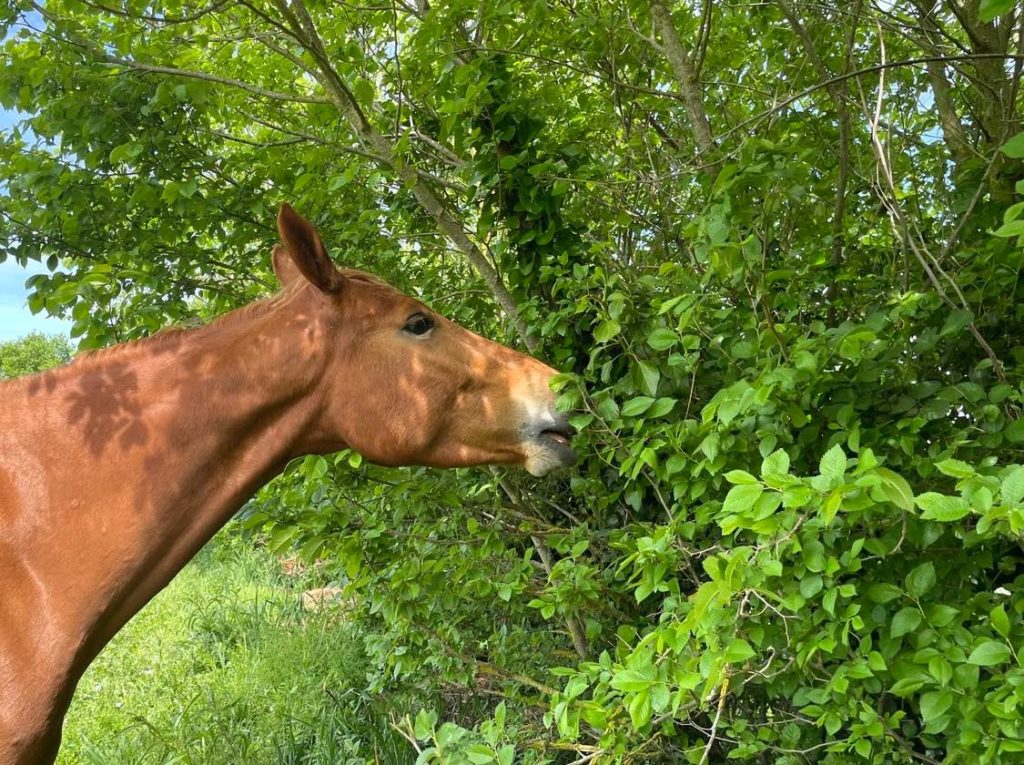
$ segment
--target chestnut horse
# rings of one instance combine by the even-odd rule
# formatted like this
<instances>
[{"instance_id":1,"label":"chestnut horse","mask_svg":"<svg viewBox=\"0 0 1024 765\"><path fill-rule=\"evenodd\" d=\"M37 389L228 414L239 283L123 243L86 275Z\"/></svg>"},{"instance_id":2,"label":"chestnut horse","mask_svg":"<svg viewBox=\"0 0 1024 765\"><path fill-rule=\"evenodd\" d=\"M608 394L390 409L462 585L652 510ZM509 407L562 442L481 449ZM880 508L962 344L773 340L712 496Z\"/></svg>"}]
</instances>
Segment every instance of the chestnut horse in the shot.
<instances>
[{"instance_id":1,"label":"chestnut horse","mask_svg":"<svg viewBox=\"0 0 1024 765\"><path fill-rule=\"evenodd\" d=\"M297 456L352 448L378 464L449 467L517 463L536 476L574 461L566 418L556 413L548 382L555 371L538 361L473 334L365 273L335 268L315 228L285 204L277 220L282 243L273 252L273 266L282 288L275 296L233 312L202 328L164 331L153 338L85 355L66 366L0 386L0 765L50 763L57 755L63 718L80 675L109 639L183 567L256 490Z\"/></svg>"}]
</instances>

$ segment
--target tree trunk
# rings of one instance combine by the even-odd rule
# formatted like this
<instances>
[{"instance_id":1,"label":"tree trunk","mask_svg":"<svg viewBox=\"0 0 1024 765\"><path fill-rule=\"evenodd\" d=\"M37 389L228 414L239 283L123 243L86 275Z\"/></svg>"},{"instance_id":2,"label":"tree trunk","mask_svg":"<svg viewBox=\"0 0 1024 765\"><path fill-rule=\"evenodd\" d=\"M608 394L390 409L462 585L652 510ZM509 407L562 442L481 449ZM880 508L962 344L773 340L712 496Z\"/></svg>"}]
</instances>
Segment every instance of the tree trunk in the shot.
<instances>
[{"instance_id":1,"label":"tree trunk","mask_svg":"<svg viewBox=\"0 0 1024 765\"><path fill-rule=\"evenodd\" d=\"M714 178L718 171L717 166L707 161L715 146L710 124L697 77L690 54L680 40L669 10L661 0L657 0L651 4L651 13L654 26L662 40L661 49L669 63L678 81L692 135L700 157L705 158L701 168Z\"/></svg>"}]
</instances>

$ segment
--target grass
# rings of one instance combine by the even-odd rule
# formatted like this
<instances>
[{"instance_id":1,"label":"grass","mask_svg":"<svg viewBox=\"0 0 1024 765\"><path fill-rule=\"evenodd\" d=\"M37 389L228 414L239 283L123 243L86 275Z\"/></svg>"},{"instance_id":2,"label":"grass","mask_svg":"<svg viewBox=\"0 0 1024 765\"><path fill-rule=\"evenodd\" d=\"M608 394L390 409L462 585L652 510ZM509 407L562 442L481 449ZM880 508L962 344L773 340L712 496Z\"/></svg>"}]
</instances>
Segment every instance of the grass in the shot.
<instances>
[{"instance_id":1,"label":"grass","mask_svg":"<svg viewBox=\"0 0 1024 765\"><path fill-rule=\"evenodd\" d=\"M118 634L83 676L65 724L59 765L148 765L156 763L210 765L250 763L375 765L413 763L416 753L389 725L381 701L365 695L367 663L359 630L333 609L313 614L302 610L300 596L311 577L285 578L273 556L222 534Z\"/></svg>"}]
</instances>

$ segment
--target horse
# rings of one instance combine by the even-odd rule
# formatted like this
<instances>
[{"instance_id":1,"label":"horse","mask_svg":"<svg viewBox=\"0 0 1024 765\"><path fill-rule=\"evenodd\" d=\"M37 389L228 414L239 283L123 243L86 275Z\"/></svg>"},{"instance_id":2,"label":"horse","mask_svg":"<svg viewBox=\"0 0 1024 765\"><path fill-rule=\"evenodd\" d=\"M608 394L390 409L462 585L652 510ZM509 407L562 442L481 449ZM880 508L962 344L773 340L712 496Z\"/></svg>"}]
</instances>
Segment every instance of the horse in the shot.
<instances>
[{"instance_id":1,"label":"horse","mask_svg":"<svg viewBox=\"0 0 1024 765\"><path fill-rule=\"evenodd\" d=\"M63 720L80 676L110 638L168 582L261 486L297 457L350 448L385 466L419 465L446 468L500 464L521 466L536 477L575 463L568 418L557 411L549 383L556 371L538 360L478 336L367 273L336 267L315 227L285 203L276 220L281 242L272 249L272 266L282 288L273 296L237 309L202 327L165 330L149 338L81 355L65 366L0 385L0 765L52 763L59 748Z\"/></svg>"}]
</instances>

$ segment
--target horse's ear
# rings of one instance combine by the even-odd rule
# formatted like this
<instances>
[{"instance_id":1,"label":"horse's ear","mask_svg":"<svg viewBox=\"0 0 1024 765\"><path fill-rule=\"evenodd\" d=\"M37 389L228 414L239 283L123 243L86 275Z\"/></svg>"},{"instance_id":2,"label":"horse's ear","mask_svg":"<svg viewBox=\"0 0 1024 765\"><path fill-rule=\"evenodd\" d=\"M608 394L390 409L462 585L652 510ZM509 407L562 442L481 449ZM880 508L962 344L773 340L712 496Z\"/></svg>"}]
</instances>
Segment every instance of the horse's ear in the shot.
<instances>
[{"instance_id":1,"label":"horse's ear","mask_svg":"<svg viewBox=\"0 0 1024 765\"><path fill-rule=\"evenodd\" d=\"M301 276L326 293L336 293L344 286L345 278L331 260L315 227L301 216L289 204L283 203L276 223L284 247L275 247L273 254L274 271L283 286L287 286Z\"/></svg>"},{"instance_id":2,"label":"horse's ear","mask_svg":"<svg viewBox=\"0 0 1024 765\"><path fill-rule=\"evenodd\" d=\"M274 246L272 253L272 265L274 273L282 287L287 287L299 280L304 278L294 262L291 255L285 247L279 244Z\"/></svg>"}]
</instances>

